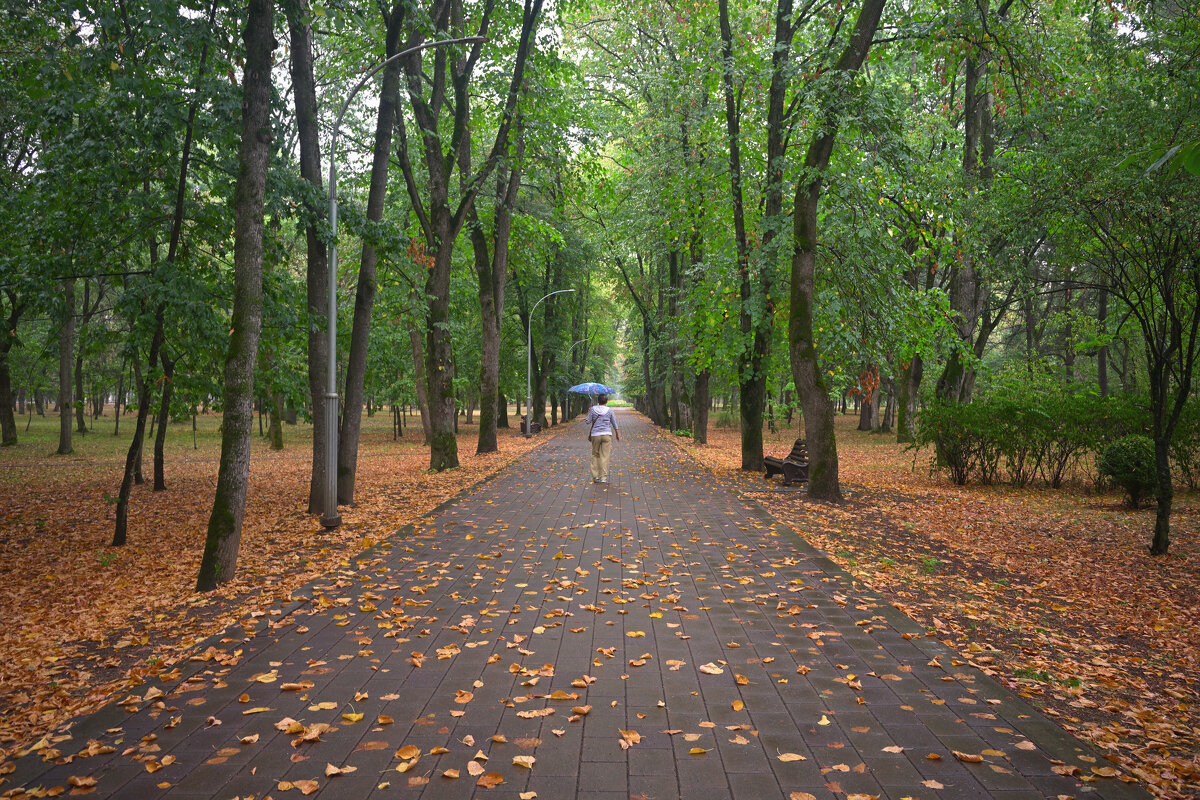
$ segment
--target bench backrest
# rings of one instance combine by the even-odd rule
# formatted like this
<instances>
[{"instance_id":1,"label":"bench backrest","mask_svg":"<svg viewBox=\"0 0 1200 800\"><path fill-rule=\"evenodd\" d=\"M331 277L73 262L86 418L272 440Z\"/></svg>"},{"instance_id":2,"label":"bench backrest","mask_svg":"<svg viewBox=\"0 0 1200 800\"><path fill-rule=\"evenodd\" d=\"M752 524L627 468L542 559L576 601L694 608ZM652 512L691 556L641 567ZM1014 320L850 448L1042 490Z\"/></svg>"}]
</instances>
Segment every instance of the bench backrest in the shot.
<instances>
[{"instance_id":1,"label":"bench backrest","mask_svg":"<svg viewBox=\"0 0 1200 800\"><path fill-rule=\"evenodd\" d=\"M807 450L805 441L802 439L798 439L794 445L786 460L791 461L807 461Z\"/></svg>"}]
</instances>

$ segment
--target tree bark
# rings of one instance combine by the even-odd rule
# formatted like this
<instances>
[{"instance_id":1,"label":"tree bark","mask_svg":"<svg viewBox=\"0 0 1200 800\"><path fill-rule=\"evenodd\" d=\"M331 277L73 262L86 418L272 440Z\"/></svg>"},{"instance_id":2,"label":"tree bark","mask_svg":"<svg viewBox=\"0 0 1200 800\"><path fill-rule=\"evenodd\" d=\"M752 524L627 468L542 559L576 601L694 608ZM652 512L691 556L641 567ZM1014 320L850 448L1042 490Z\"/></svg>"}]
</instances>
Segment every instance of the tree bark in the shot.
<instances>
[{"instance_id":1,"label":"tree bark","mask_svg":"<svg viewBox=\"0 0 1200 800\"><path fill-rule=\"evenodd\" d=\"M428 203L424 203L409 157L403 114L399 119L401 144L398 153L410 199L422 227L427 255L433 258L424 290L427 301L425 358L430 437L430 468L438 471L459 466L453 382L455 371L449 325L449 287L454 243L480 188L504 154L517 103L543 0L525 0L518 48L495 140L481 168L472 175L463 174L462 167L470 164L470 155L463 150L470 147L470 82L481 51L477 42L449 65L452 56L440 49L434 54L435 69L431 78L424 73L420 54L405 61L409 102L421 137ZM463 25L462 4L456 0L442 7L444 11L433 20L439 34L456 33ZM462 192L455 208L450 206L450 181L457 164ZM489 3L481 14L479 33L486 36L493 7ZM440 124L443 106L453 114L453 125ZM413 28L412 43L424 39L426 32ZM439 131L451 129L447 143ZM453 87L453 95L447 95L448 83Z\"/></svg>"},{"instance_id":2,"label":"tree bark","mask_svg":"<svg viewBox=\"0 0 1200 800\"><path fill-rule=\"evenodd\" d=\"M16 340L16 329L24 308L12 291L5 292L9 302L9 314L4 326L4 330L0 332L0 446L11 446L17 444L17 431L13 408L13 398L9 355L12 347ZM24 405L24 400L22 395L22 412Z\"/></svg>"},{"instance_id":3,"label":"tree bark","mask_svg":"<svg viewBox=\"0 0 1200 800\"><path fill-rule=\"evenodd\" d=\"M74 355L75 289L75 279L66 279L61 282L63 311L59 342L59 384L58 409L60 420L59 442L57 453L61 455L70 454L73 450L72 436L73 414L72 364Z\"/></svg>"},{"instance_id":4,"label":"tree bark","mask_svg":"<svg viewBox=\"0 0 1200 800\"><path fill-rule=\"evenodd\" d=\"M818 241L818 208L823 185L823 175L831 157L837 131L836 114L828 107L809 147L804 162L804 174L811 176L797 184L795 201L791 282L791 307L789 323L789 348L794 382L801 401L809 459L809 497L836 502L841 499L836 441L833 423L833 407L820 365L813 330L816 253ZM834 79L847 77L859 69L865 59L884 6L884 0L864 0L849 42L834 68Z\"/></svg>"},{"instance_id":5,"label":"tree bark","mask_svg":"<svg viewBox=\"0 0 1200 800\"><path fill-rule=\"evenodd\" d=\"M340 434L338 442L337 499L339 504L351 504L354 499L358 446L363 405L363 396L370 329L370 321L376 289L376 268L378 256L370 240L364 240L357 283L350 349L348 357ZM366 217L370 223L382 221L387 187L392 131L396 123L401 67L397 61L384 68L378 108ZM385 58L400 52L400 39L407 6L398 2L387 16Z\"/></svg>"},{"instance_id":6,"label":"tree bark","mask_svg":"<svg viewBox=\"0 0 1200 800\"><path fill-rule=\"evenodd\" d=\"M248 481L253 415L254 368L262 319L263 226L266 174L270 157L272 133L270 116L273 7L271 0L249 0L249 11L244 36L246 51L243 87L242 143L234 202L234 303L225 368L225 409L222 430L222 447L215 499L209 521L206 542L196 585L197 591L208 591L233 578L236 568Z\"/></svg>"},{"instance_id":7,"label":"tree bark","mask_svg":"<svg viewBox=\"0 0 1200 800\"><path fill-rule=\"evenodd\" d=\"M75 335L76 340L74 378L75 387L74 392L74 399L76 423L76 432L85 435L88 431L86 420L85 385L83 369L84 332L88 321L91 317L95 309L91 308L91 282L85 278L83 282L84 291L81 307L77 316ZM97 307L101 298L97 297Z\"/></svg>"},{"instance_id":8,"label":"tree bark","mask_svg":"<svg viewBox=\"0 0 1200 800\"><path fill-rule=\"evenodd\" d=\"M312 464L307 513L318 514L323 512L323 495L327 472L325 445L328 436L324 394L335 389L326 385L328 354L328 266L326 245L319 234L314 221L306 226L307 356L309 391L312 403L313 421ZM318 195L323 191L311 27L304 22L309 16L308 0L289 0L284 5L291 39L291 69L296 115L301 176L318 190L314 195ZM309 207L308 212L315 220L319 215L317 209Z\"/></svg>"},{"instance_id":9,"label":"tree bark","mask_svg":"<svg viewBox=\"0 0 1200 800\"><path fill-rule=\"evenodd\" d=\"M158 426L154 447L154 478L153 491L165 491L167 487L165 481L165 442L170 414L170 407L173 391L173 375L177 359L170 359L163 348L159 354L163 372L162 389L158 419Z\"/></svg>"},{"instance_id":10,"label":"tree bark","mask_svg":"<svg viewBox=\"0 0 1200 800\"><path fill-rule=\"evenodd\" d=\"M427 397L427 382L425 376L425 363L423 343L420 331L414 326L410 326L409 332L414 364L414 383L417 399L417 403L423 430L423 443L428 446L431 440L431 428Z\"/></svg>"},{"instance_id":11,"label":"tree bark","mask_svg":"<svg viewBox=\"0 0 1200 800\"><path fill-rule=\"evenodd\" d=\"M519 119L516 152L510 169L501 164L497 172L491 253L488 241L473 204L468 215L478 284L482 333L480 376L480 421L476 454L498 451L497 421L500 343L512 216L520 184L524 137Z\"/></svg>"},{"instance_id":12,"label":"tree bark","mask_svg":"<svg viewBox=\"0 0 1200 800\"><path fill-rule=\"evenodd\" d=\"M699 444L707 444L708 413L711 401L710 394L710 372L706 368L696 372L692 401L692 430L693 440Z\"/></svg>"},{"instance_id":13,"label":"tree bark","mask_svg":"<svg viewBox=\"0 0 1200 800\"><path fill-rule=\"evenodd\" d=\"M898 387L897 408L897 443L912 443L915 439L915 418L920 385L923 373L923 362L920 354L914 354L910 361L902 365Z\"/></svg>"}]
</instances>

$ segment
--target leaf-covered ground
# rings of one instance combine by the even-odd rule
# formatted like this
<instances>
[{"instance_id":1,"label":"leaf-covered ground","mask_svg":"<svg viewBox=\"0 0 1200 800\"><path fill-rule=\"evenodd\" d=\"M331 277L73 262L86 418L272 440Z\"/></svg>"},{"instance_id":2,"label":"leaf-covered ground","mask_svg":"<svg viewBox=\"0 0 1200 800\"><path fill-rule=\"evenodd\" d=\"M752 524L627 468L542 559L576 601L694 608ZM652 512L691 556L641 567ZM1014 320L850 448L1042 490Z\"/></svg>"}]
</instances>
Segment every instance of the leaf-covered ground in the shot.
<instances>
[{"instance_id":1,"label":"leaf-covered ground","mask_svg":"<svg viewBox=\"0 0 1200 800\"><path fill-rule=\"evenodd\" d=\"M358 470L357 506L342 509L343 526L329 534L306 511L311 452L311 426L285 427L286 448L276 453L256 436L237 578L214 593L193 592L214 490L219 456L218 417L200 417L195 450L190 425L171 425L166 458L167 492L153 493L149 483L134 488L127 546L112 548L114 505L133 419L123 418L121 437L113 437L111 411L96 431L75 439L75 454L54 456L58 420L36 418L17 446L0 452L0 572L0 763L73 716L95 708L113 694L140 683L143 676L168 670L194 645L238 619L284 602L294 589L333 570L372 541L399 528L512 461L538 442L501 430L499 453L475 456L477 427L460 425L458 470L428 474L428 449L421 445L419 422L397 441L392 440L390 413L364 419ZM149 481L153 475L148 443L144 469Z\"/></svg>"},{"instance_id":2,"label":"leaf-covered ground","mask_svg":"<svg viewBox=\"0 0 1200 800\"><path fill-rule=\"evenodd\" d=\"M975 664L1039 706L1066 729L1087 740L1135 774L1160 798L1200 797L1200 500L1194 493L1177 495L1170 556L1152 559L1147 551L1155 513L1151 506L1130 512L1117 493L1094 493L1083 475L1073 486L1057 490L974 485L960 487L928 471L928 454L907 452L893 438L856 432L857 417L838 418L840 475L846 500L841 506L811 502L804 493L740 470L740 436L735 430L710 428L708 446L684 445L737 490L761 502L776 518L791 525L871 588L878 591ZM783 457L799 434L795 427L767 434L766 452Z\"/></svg>"}]
</instances>

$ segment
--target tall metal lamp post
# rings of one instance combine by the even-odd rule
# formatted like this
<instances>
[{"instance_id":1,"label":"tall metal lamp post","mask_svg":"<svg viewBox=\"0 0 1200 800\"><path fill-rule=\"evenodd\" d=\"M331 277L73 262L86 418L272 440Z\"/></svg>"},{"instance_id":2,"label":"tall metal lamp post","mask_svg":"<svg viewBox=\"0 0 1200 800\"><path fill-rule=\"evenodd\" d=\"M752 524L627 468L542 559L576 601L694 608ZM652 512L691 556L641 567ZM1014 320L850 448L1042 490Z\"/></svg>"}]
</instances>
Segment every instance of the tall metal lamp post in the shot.
<instances>
[{"instance_id":1,"label":"tall metal lamp post","mask_svg":"<svg viewBox=\"0 0 1200 800\"><path fill-rule=\"evenodd\" d=\"M351 102L356 95L372 77L391 62L425 49L455 44L485 42L487 37L466 37L428 42L399 52L379 63L364 75L349 93L339 112L334 126L329 149L329 216L332 234L328 258L329 284L328 307L328 343L326 407L326 437L325 444L326 478L321 525L328 529L339 527L341 520L337 505L337 465L339 406L337 386L337 193L336 146L341 124Z\"/></svg>"},{"instance_id":2,"label":"tall metal lamp post","mask_svg":"<svg viewBox=\"0 0 1200 800\"><path fill-rule=\"evenodd\" d=\"M532 358L531 339L533 319L533 313L541 302L554 295L562 293L571 293L577 291L574 289L564 289L549 293L538 300L531 309L529 314L527 332L527 388L525 426L525 438L530 438L532 434L531 403L531 378Z\"/></svg>"}]
</instances>

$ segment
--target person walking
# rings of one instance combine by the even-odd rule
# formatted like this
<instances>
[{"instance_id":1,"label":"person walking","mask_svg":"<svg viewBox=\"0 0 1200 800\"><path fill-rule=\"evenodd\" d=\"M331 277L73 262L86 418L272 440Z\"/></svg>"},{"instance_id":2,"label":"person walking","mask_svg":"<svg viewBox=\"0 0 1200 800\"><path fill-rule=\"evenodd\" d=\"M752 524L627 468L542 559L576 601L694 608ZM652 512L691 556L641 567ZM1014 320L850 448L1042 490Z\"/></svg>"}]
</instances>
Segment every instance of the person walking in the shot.
<instances>
[{"instance_id":1,"label":"person walking","mask_svg":"<svg viewBox=\"0 0 1200 800\"><path fill-rule=\"evenodd\" d=\"M607 407L607 395L600 394L585 419L585 423L588 427L592 451L590 466L593 483L608 484L609 461L613 439L620 440L619 432L614 412Z\"/></svg>"}]
</instances>

